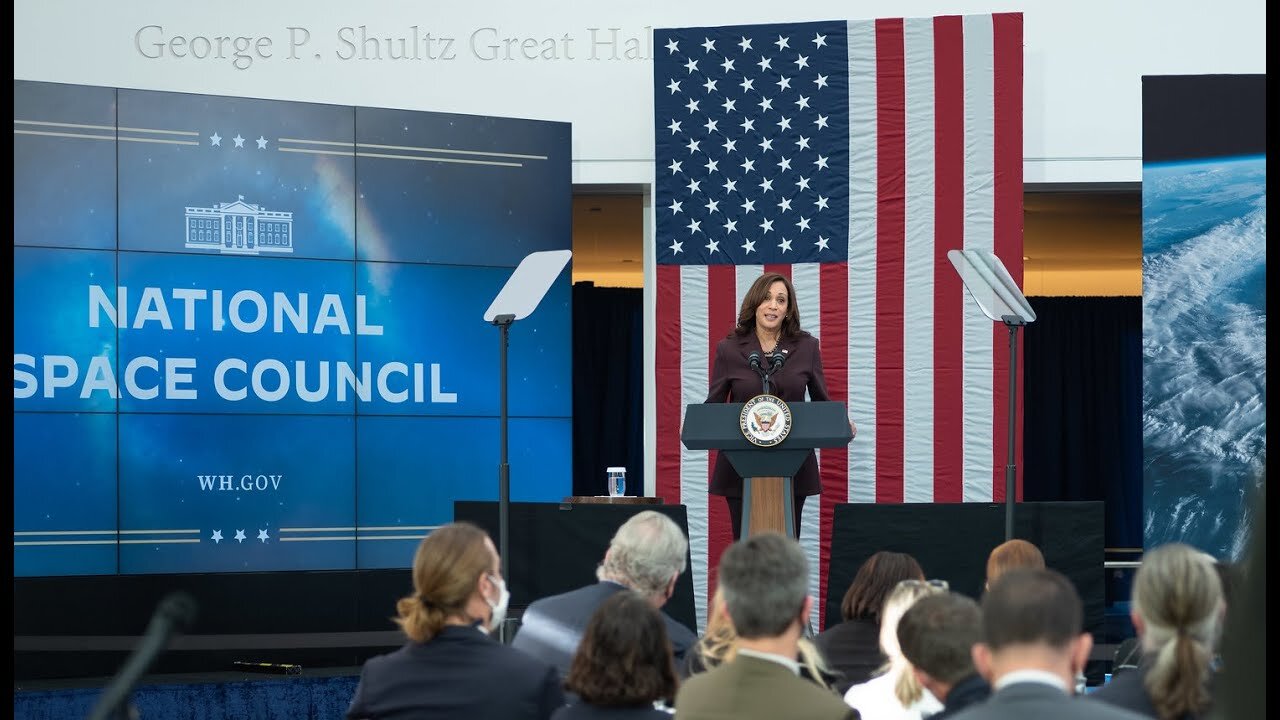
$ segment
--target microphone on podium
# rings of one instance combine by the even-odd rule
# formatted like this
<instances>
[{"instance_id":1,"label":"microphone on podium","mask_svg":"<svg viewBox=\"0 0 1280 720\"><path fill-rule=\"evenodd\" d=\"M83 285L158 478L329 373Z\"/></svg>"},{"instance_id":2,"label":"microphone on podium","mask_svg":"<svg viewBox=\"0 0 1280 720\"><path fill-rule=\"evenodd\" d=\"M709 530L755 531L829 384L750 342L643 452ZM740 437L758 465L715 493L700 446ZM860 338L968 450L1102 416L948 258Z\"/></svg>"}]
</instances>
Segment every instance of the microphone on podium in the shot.
<instances>
[{"instance_id":1,"label":"microphone on podium","mask_svg":"<svg viewBox=\"0 0 1280 720\"><path fill-rule=\"evenodd\" d=\"M785 363L786 357L783 353L775 352L771 360L771 367L769 371L772 374L780 370Z\"/></svg>"},{"instance_id":2,"label":"microphone on podium","mask_svg":"<svg viewBox=\"0 0 1280 720\"><path fill-rule=\"evenodd\" d=\"M90 720L104 720L121 716L121 711L134 687L166 646L172 635L183 632L194 620L197 613L197 603L189 594L179 591L165 596L159 604L140 643L109 685L105 689L91 715Z\"/></svg>"},{"instance_id":3,"label":"microphone on podium","mask_svg":"<svg viewBox=\"0 0 1280 720\"><path fill-rule=\"evenodd\" d=\"M749 356L749 366L759 373L763 372L761 364L761 354L758 352L752 352Z\"/></svg>"}]
</instances>

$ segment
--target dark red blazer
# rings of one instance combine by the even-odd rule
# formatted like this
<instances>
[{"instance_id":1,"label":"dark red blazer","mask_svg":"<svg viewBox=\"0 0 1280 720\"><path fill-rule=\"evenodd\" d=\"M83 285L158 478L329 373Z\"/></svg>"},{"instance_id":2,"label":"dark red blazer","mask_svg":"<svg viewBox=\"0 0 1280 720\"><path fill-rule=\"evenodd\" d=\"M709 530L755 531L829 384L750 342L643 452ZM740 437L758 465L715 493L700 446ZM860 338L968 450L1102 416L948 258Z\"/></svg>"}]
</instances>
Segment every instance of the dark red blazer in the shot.
<instances>
[{"instance_id":1,"label":"dark red blazer","mask_svg":"<svg viewBox=\"0 0 1280 720\"><path fill-rule=\"evenodd\" d=\"M754 332L744 336L732 335L718 343L711 374L710 388L706 402L745 402L762 392L761 378L748 362L751 352L761 352L762 362L768 362ZM784 353L787 359L782 368L771 377L771 393L789 403L806 401L806 389L811 401L829 401L829 397L822 369L818 339L807 333L802 332L794 337L781 339L776 351ZM742 495L743 481L725 457L718 455L709 487L710 494L738 497ZM811 451L793 480L794 495L806 496L820 494L821 486L815 452Z\"/></svg>"}]
</instances>

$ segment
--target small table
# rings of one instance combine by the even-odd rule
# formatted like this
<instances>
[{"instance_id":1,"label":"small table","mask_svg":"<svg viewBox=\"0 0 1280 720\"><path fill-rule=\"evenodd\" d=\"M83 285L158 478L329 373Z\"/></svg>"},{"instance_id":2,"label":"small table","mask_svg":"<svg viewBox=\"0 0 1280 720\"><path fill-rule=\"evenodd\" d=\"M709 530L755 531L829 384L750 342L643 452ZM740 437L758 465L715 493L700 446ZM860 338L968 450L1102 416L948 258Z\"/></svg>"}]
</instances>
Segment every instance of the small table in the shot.
<instances>
[{"instance_id":1,"label":"small table","mask_svg":"<svg viewBox=\"0 0 1280 720\"><path fill-rule=\"evenodd\" d=\"M664 504L662 497L612 496L569 496L564 498L562 502L568 504L608 504L631 505L660 505Z\"/></svg>"}]
</instances>

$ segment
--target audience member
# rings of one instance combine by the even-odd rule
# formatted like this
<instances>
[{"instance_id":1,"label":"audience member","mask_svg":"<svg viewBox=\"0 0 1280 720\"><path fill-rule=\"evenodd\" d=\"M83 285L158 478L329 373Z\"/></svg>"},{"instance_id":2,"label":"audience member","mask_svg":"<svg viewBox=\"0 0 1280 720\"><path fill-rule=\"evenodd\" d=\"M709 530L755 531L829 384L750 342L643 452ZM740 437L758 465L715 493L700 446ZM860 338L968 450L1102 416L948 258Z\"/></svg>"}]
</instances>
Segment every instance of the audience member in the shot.
<instances>
[{"instance_id":1,"label":"audience member","mask_svg":"<svg viewBox=\"0 0 1280 720\"><path fill-rule=\"evenodd\" d=\"M989 555L986 567L986 581L985 588L989 588L994 581L1004 573L1014 569L1044 569L1046 565L1042 553L1036 545L1025 540L1019 539L1011 539L994 548Z\"/></svg>"},{"instance_id":2,"label":"audience member","mask_svg":"<svg viewBox=\"0 0 1280 720\"><path fill-rule=\"evenodd\" d=\"M598 583L534 602L525 611L513 642L514 647L554 665L563 676L567 674L588 619L607 598L626 589L637 592L659 610L672 595L677 579L687 568L688 540L677 524L665 515L654 511L643 511L633 516L617 530L597 572ZM678 668L682 667L684 655L696 640L694 632L663 613Z\"/></svg>"},{"instance_id":3,"label":"audience member","mask_svg":"<svg viewBox=\"0 0 1280 720\"><path fill-rule=\"evenodd\" d=\"M977 672L972 659L972 647L982 641L982 619L980 607L971 599L953 591L921 598L904 613L897 626L897 636L902 653L910 663L920 684L945 705L942 711L930 716L930 720L940 720L950 717L966 707L984 701L990 694L990 686Z\"/></svg>"},{"instance_id":4,"label":"audience member","mask_svg":"<svg viewBox=\"0 0 1280 720\"><path fill-rule=\"evenodd\" d=\"M1083 631L1083 611L1081 599L1069 580L1053 570L1017 569L1003 574L993 582L981 601L984 641L973 648L975 667L992 684L993 694L986 702L971 706L955 715L951 720L1138 720L1141 716L1126 710L1073 696L1075 679L1082 671L1092 647L1092 637Z\"/></svg>"},{"instance_id":5,"label":"audience member","mask_svg":"<svg viewBox=\"0 0 1280 720\"><path fill-rule=\"evenodd\" d=\"M733 660L737 653L737 636L724 604L723 591L717 590L713 598L712 607L706 631L685 657L684 675L690 676ZM811 681L826 689L834 691L839 678L838 673L830 668L821 652L811 640L802 636L798 642L799 651L798 660L802 677Z\"/></svg>"},{"instance_id":6,"label":"audience member","mask_svg":"<svg viewBox=\"0 0 1280 720\"><path fill-rule=\"evenodd\" d=\"M836 690L842 695L853 685L867 681L886 660L880 649L879 641L881 612L886 598L899 582L906 579L925 580L925 575L917 561L910 554L882 551L874 554L863 563L845 594L841 606L842 622L829 627L816 637L816 644L831 665L844 678L837 683Z\"/></svg>"},{"instance_id":7,"label":"audience member","mask_svg":"<svg viewBox=\"0 0 1280 720\"><path fill-rule=\"evenodd\" d=\"M934 696L922 687L909 662L902 653L898 642L897 625L904 613L920 599L947 591L945 583L938 581L904 580L897 585L885 601L881 617L879 642L887 661L871 680L851 687L844 696L845 702L857 709L865 720L920 720L941 710L943 706Z\"/></svg>"},{"instance_id":8,"label":"audience member","mask_svg":"<svg viewBox=\"0 0 1280 720\"><path fill-rule=\"evenodd\" d=\"M677 684L675 666L663 616L646 599L631 591L614 593L599 606L588 623L565 682L566 688L579 698L579 702L560 709L553 716L554 720L662 720L671 716L668 708L674 701Z\"/></svg>"},{"instance_id":9,"label":"audience member","mask_svg":"<svg viewBox=\"0 0 1280 720\"><path fill-rule=\"evenodd\" d=\"M463 522L437 528L421 542L416 552L412 574L414 593L398 601L396 621L410 640L399 650L367 660L346 717L350 720L371 719L412 719L468 720L473 718L546 719L565 702L555 668L494 641L489 634L504 620L509 596L500 572L500 560L491 540L481 529Z\"/></svg>"},{"instance_id":10,"label":"audience member","mask_svg":"<svg viewBox=\"0 0 1280 720\"><path fill-rule=\"evenodd\" d=\"M798 543L777 533L762 533L734 543L724 552L718 572L726 611L738 635L736 656L733 660L689 678L678 691L675 714L680 720L765 719L819 720L829 718L857 718L858 714L832 694L799 677L798 642L808 622L813 602L807 593L809 579L808 562Z\"/></svg>"},{"instance_id":11,"label":"audience member","mask_svg":"<svg viewBox=\"0 0 1280 720\"><path fill-rule=\"evenodd\" d=\"M1209 707L1212 664L1224 606L1220 580L1212 557L1181 543L1171 543L1147 552L1135 577L1131 618L1141 643L1143 659L1137 671L1114 675L1112 681L1092 694L1091 698L1136 711L1148 717L1163 720L1192 720L1203 716Z\"/></svg>"}]
</instances>

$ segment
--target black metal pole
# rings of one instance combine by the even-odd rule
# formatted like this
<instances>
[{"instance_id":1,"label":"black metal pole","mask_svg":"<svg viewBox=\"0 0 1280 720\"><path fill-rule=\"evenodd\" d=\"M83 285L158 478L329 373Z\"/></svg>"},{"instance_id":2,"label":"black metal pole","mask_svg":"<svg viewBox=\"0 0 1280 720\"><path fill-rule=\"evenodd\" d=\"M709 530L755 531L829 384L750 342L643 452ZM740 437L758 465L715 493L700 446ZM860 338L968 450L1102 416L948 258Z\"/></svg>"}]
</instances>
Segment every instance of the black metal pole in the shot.
<instances>
[{"instance_id":1,"label":"black metal pole","mask_svg":"<svg viewBox=\"0 0 1280 720\"><path fill-rule=\"evenodd\" d=\"M1016 316L1007 315L1002 318L1009 330L1009 394L1007 452L1007 462L1005 471L1006 489L1006 524L1005 533L1006 541L1014 538L1014 510L1016 499L1016 424L1017 332L1019 328L1025 325L1025 321Z\"/></svg>"},{"instance_id":2,"label":"black metal pole","mask_svg":"<svg viewBox=\"0 0 1280 720\"><path fill-rule=\"evenodd\" d=\"M514 314L503 314L495 317L492 322L500 328L500 460L498 473L499 489L499 551L502 575L506 581L511 582L508 570L509 485L508 438L508 349L509 329L515 318ZM501 629L502 641L507 642L505 622Z\"/></svg>"}]
</instances>

